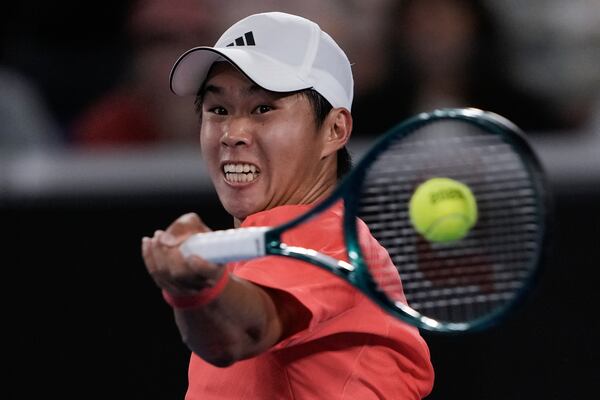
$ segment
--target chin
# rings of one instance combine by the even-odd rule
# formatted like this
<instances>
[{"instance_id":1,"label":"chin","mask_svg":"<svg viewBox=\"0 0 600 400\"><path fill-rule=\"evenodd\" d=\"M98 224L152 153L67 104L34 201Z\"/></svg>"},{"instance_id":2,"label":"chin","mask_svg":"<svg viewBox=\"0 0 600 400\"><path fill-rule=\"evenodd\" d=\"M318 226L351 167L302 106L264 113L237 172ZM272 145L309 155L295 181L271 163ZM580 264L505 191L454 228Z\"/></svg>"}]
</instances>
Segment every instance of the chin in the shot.
<instances>
[{"instance_id":1,"label":"chin","mask_svg":"<svg viewBox=\"0 0 600 400\"><path fill-rule=\"evenodd\" d=\"M235 218L239 220L244 220L248 216L257 212L260 211L257 207L253 207L249 205L244 205L237 203L233 204L223 203L224 207L228 214Z\"/></svg>"}]
</instances>

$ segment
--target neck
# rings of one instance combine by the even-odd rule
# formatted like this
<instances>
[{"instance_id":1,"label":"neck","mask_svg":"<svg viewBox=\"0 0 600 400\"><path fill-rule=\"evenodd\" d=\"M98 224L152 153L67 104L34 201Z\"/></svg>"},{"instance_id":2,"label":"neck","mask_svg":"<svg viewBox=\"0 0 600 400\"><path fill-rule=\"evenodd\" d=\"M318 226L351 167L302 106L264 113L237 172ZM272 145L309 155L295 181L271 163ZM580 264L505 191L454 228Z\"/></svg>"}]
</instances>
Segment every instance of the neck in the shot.
<instances>
[{"instance_id":1,"label":"neck","mask_svg":"<svg viewBox=\"0 0 600 400\"><path fill-rule=\"evenodd\" d=\"M337 184L337 174L336 163L337 161L335 157L329 157L323 160L323 166L315 176L312 186L307 190L298 189L290 193L286 198L275 200L267 205L264 210L268 210L279 206L288 205L308 205L320 202L328 197L334 190ZM245 218L240 218L234 217L234 227L240 227Z\"/></svg>"}]
</instances>

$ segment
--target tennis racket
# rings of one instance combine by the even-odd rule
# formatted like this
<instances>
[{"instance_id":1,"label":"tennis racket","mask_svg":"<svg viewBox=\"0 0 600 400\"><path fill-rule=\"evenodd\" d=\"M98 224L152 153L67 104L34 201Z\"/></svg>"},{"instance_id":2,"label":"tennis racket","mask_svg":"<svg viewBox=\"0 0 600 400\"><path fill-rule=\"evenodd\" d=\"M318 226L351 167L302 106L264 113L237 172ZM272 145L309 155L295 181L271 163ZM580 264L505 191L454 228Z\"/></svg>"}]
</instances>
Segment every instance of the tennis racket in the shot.
<instances>
[{"instance_id":1,"label":"tennis racket","mask_svg":"<svg viewBox=\"0 0 600 400\"><path fill-rule=\"evenodd\" d=\"M472 108L442 109L417 115L397 125L381 136L341 182L330 196L306 213L280 226L242 228L192 235L180 248L184 255L196 254L217 264L272 255L283 256L306 261L333 273L351 283L389 313L417 327L436 332L451 333L479 330L495 325L515 307L534 284L544 252L549 212L549 201L543 171L536 155L517 126L500 115ZM476 199L479 217L475 225L464 238L450 242L429 242L414 229L409 218L408 206L415 187L433 177L447 177L468 185ZM347 248L348 263L310 249L291 246L281 241L282 233L307 221L340 201L344 203L343 229ZM376 265L367 265L357 236L357 217L366 223L371 233L388 252L398 271L406 301L400 300L398 279L382 279Z\"/></svg>"}]
</instances>

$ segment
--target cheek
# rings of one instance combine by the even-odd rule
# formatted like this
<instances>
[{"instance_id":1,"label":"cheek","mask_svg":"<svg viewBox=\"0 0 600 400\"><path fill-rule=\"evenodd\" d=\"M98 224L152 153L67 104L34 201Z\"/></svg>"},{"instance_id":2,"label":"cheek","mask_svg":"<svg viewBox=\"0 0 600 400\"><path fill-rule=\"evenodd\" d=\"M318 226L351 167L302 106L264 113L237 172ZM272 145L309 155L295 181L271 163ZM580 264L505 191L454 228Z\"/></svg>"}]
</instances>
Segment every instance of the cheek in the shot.
<instances>
[{"instance_id":1,"label":"cheek","mask_svg":"<svg viewBox=\"0 0 600 400\"><path fill-rule=\"evenodd\" d=\"M215 164L218 160L219 154L219 141L215 135L211 135L209 132L202 128L199 139L201 155L204 162L210 171L212 171Z\"/></svg>"},{"instance_id":2,"label":"cheek","mask_svg":"<svg viewBox=\"0 0 600 400\"><path fill-rule=\"evenodd\" d=\"M311 170L311 167L315 167L320 159L321 149L316 138L311 131L304 130L293 134L289 130L285 138L279 142L279 146L271 153L276 157L279 168L278 170L286 172L286 175L301 175L305 172Z\"/></svg>"},{"instance_id":3,"label":"cheek","mask_svg":"<svg viewBox=\"0 0 600 400\"><path fill-rule=\"evenodd\" d=\"M206 122L206 118L201 118L200 125L199 133L199 137L201 148L204 155L205 151L209 152L216 148L217 149L220 142L220 137L217 129L211 124Z\"/></svg>"}]
</instances>

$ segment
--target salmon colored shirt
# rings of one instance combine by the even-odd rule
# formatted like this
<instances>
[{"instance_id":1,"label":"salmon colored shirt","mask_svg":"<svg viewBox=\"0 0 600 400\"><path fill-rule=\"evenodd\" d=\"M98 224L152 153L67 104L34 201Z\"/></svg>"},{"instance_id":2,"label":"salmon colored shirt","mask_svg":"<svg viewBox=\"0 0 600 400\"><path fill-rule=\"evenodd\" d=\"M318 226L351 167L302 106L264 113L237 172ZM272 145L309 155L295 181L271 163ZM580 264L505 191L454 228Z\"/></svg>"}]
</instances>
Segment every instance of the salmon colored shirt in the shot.
<instances>
[{"instance_id":1,"label":"salmon colored shirt","mask_svg":"<svg viewBox=\"0 0 600 400\"><path fill-rule=\"evenodd\" d=\"M312 316L308 327L281 341L268 351L252 358L240 361L226 368L214 367L192 353L189 368L189 383L186 400L241 399L350 400L389 399L398 400L421 399L431 392L434 376L428 348L417 329L388 315L356 289L335 275L311 264L284 257L269 256L262 258L228 265L232 274L264 287L274 288L287 292L306 307ZM310 221L283 234L283 241L290 245L310 248L340 259L346 259L342 225L342 205L327 210ZM279 207L252 215L246 218L242 226L276 226L306 212L311 206L293 205ZM371 236L366 225L361 224L359 229L362 247L367 249L368 262L375 260L392 265L386 250Z\"/></svg>"}]
</instances>

